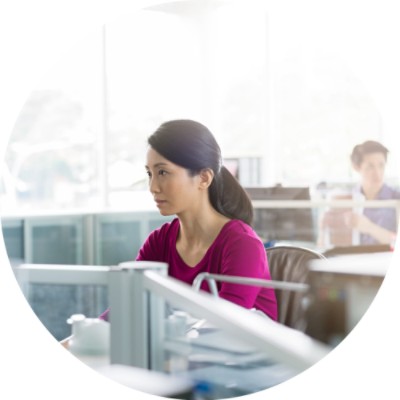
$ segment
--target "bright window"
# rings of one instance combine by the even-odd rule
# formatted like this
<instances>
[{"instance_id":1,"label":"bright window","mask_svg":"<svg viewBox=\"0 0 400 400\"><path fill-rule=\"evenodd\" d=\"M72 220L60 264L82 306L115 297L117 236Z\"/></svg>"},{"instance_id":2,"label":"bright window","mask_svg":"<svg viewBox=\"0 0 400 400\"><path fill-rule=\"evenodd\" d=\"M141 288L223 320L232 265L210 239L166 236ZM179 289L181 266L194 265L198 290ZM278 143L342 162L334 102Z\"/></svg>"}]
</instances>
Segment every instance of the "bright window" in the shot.
<instances>
[{"instance_id":1,"label":"bright window","mask_svg":"<svg viewBox=\"0 0 400 400\"><path fill-rule=\"evenodd\" d=\"M233 1L229 2L167 2L159 7L150 7L124 16L67 50L63 59L57 61L27 100L15 125L7 151L5 172L1 186L4 212L18 210L102 207L141 209L149 204L144 165L147 138L162 121L177 118L193 118L205 123L215 134L228 164L239 171L239 178L244 185L272 185L279 183L290 185L316 185L322 181L350 182L355 179L350 168L349 155L354 144L369 139L382 140L383 130L379 112L366 90L338 53L328 47L322 37L302 35L308 23L304 16L291 15L290 11L277 8L267 10L263 1Z\"/></svg>"}]
</instances>

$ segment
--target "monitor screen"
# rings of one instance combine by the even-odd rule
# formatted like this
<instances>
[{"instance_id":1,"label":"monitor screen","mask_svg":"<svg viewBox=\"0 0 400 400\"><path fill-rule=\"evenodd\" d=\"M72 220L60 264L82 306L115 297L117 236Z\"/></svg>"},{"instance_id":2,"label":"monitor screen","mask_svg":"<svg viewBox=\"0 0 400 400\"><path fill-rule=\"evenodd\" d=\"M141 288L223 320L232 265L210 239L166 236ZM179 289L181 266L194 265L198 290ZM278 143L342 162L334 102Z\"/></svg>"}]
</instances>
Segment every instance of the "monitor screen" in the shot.
<instances>
[{"instance_id":1,"label":"monitor screen","mask_svg":"<svg viewBox=\"0 0 400 400\"><path fill-rule=\"evenodd\" d=\"M254 218L253 227L264 242L279 241L288 241L315 242L316 238L314 223L313 211L311 207L309 208L254 208ZM249 195L251 200L310 200L310 192L308 187L291 187L275 186L273 187L249 187L245 189Z\"/></svg>"}]
</instances>

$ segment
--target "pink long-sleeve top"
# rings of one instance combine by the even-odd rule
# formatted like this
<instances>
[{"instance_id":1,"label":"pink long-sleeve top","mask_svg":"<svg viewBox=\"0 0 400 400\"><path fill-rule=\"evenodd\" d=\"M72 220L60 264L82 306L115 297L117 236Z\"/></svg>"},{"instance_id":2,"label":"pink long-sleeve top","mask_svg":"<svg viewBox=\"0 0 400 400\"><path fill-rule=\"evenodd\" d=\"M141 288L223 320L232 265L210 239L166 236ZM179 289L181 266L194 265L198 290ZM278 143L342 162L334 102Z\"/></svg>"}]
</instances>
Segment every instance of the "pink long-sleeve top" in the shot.
<instances>
[{"instance_id":1,"label":"pink long-sleeve top","mask_svg":"<svg viewBox=\"0 0 400 400\"><path fill-rule=\"evenodd\" d=\"M264 279L271 280L265 249L261 240L250 226L239 220L231 220L226 223L200 262L194 266L188 266L182 259L176 249L176 244L180 226L179 218L164 224L159 228L152 232L142 246L136 260L141 261L156 261L168 263L168 275L181 281L191 285L198 274L203 272ZM254 308L263 312L271 318L277 321L277 306L275 294L273 289L230 283L217 282L219 296L238 305L249 309ZM203 282L201 289L209 291L207 283ZM107 319L108 309L101 317Z\"/></svg>"}]
</instances>

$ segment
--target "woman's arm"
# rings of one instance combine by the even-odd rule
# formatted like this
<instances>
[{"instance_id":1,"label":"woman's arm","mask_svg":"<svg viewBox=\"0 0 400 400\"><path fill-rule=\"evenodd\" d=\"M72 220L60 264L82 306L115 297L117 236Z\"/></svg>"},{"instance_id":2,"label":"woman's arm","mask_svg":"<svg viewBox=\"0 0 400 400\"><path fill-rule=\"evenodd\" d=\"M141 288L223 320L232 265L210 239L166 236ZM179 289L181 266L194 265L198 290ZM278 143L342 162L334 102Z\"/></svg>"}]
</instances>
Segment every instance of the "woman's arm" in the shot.
<instances>
[{"instance_id":1,"label":"woman's arm","mask_svg":"<svg viewBox=\"0 0 400 400\"><path fill-rule=\"evenodd\" d=\"M71 340L73 336L72 335L68 337L67 337L59 342L64 348L69 349L70 341Z\"/></svg>"}]
</instances>

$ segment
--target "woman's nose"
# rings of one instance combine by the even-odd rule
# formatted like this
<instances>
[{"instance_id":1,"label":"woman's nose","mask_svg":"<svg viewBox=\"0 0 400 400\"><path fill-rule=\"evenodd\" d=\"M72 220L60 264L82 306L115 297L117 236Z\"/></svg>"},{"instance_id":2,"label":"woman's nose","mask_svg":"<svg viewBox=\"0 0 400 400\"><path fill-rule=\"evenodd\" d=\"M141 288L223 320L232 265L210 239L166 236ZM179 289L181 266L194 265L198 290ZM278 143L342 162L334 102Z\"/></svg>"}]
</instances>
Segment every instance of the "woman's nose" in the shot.
<instances>
[{"instance_id":1,"label":"woman's nose","mask_svg":"<svg viewBox=\"0 0 400 400\"><path fill-rule=\"evenodd\" d=\"M159 192L159 187L157 182L156 179L152 178L149 181L149 189L151 193L155 193Z\"/></svg>"}]
</instances>

